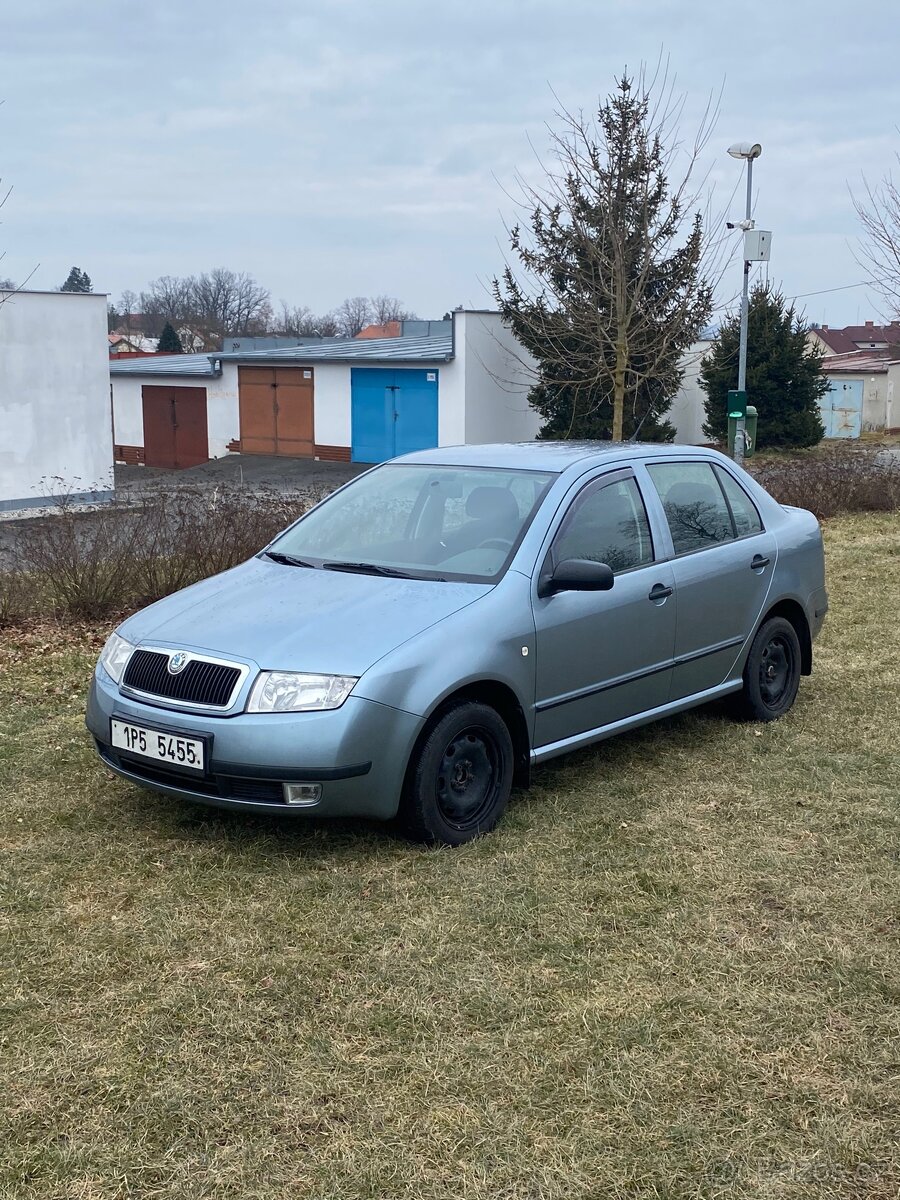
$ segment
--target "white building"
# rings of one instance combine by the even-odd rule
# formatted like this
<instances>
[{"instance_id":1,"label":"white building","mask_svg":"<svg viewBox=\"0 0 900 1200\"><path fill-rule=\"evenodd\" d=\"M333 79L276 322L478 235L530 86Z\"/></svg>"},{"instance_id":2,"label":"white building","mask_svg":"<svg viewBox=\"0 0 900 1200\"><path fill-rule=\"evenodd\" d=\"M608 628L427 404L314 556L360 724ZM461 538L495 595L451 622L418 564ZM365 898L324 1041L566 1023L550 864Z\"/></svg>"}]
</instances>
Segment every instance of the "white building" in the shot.
<instances>
[{"instance_id":1,"label":"white building","mask_svg":"<svg viewBox=\"0 0 900 1200\"><path fill-rule=\"evenodd\" d=\"M0 510L17 510L41 505L63 494L91 500L110 498L114 484L106 327L106 295L27 291L0 291Z\"/></svg>"},{"instance_id":2,"label":"white building","mask_svg":"<svg viewBox=\"0 0 900 1200\"><path fill-rule=\"evenodd\" d=\"M676 431L674 440L676 444L700 445L709 441L702 429L706 417L705 404L706 394L700 385L699 374L703 359L713 345L711 339L703 339L693 344L682 360L684 374L680 388L665 416L673 425Z\"/></svg>"},{"instance_id":3,"label":"white building","mask_svg":"<svg viewBox=\"0 0 900 1200\"><path fill-rule=\"evenodd\" d=\"M115 454L119 460L163 467L186 467L235 451L374 463L416 449L434 446L534 439L541 421L526 397L533 381L527 356L495 312L455 311L448 334L359 339L250 351L151 357L123 356L109 365L113 397Z\"/></svg>"}]
</instances>

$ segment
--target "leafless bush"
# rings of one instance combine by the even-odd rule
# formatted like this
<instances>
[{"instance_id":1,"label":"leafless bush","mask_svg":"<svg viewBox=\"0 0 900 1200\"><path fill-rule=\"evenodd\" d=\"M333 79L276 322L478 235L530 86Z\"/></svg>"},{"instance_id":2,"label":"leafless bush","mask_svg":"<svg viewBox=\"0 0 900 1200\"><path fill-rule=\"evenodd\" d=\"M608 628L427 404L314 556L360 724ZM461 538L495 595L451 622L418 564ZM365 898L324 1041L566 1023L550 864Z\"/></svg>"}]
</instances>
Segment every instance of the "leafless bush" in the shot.
<instances>
[{"instance_id":1,"label":"leafless bush","mask_svg":"<svg viewBox=\"0 0 900 1200\"><path fill-rule=\"evenodd\" d=\"M872 511L892 511L900 508L900 459L886 453L849 448L835 450L830 453L792 456L757 464L748 464L759 482L781 503L810 509L822 520L839 514Z\"/></svg>"},{"instance_id":2,"label":"leafless bush","mask_svg":"<svg viewBox=\"0 0 900 1200\"><path fill-rule=\"evenodd\" d=\"M26 577L23 573L9 569L0 569L0 628L14 623L28 612L30 605L28 582Z\"/></svg>"},{"instance_id":3,"label":"leafless bush","mask_svg":"<svg viewBox=\"0 0 900 1200\"><path fill-rule=\"evenodd\" d=\"M178 488L82 509L65 499L55 505L51 516L34 521L21 535L19 555L23 569L42 582L50 608L75 617L93 617L151 602L210 575L223 571L249 558L325 493L308 492L289 494L273 491L251 492L239 489ZM11 597L16 584L9 583ZM0 620L4 604L0 598Z\"/></svg>"}]
</instances>

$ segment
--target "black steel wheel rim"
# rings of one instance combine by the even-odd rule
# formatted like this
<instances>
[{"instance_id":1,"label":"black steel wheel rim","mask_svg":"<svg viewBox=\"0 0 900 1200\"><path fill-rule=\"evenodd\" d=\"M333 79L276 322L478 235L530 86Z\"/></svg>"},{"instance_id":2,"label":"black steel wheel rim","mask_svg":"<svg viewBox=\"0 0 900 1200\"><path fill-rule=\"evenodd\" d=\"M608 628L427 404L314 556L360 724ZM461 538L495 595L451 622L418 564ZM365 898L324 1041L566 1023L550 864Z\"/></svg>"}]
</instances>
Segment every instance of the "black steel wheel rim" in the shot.
<instances>
[{"instance_id":1,"label":"black steel wheel rim","mask_svg":"<svg viewBox=\"0 0 900 1200\"><path fill-rule=\"evenodd\" d=\"M790 642L785 636L777 635L768 641L764 647L760 658L759 679L760 692L763 702L771 709L779 708L790 688L794 671L794 651Z\"/></svg>"},{"instance_id":2,"label":"black steel wheel rim","mask_svg":"<svg viewBox=\"0 0 900 1200\"><path fill-rule=\"evenodd\" d=\"M445 821L457 830L466 831L479 828L493 808L500 790L502 755L497 741L489 731L474 725L454 735L444 750L439 767L436 788L438 806Z\"/></svg>"}]
</instances>

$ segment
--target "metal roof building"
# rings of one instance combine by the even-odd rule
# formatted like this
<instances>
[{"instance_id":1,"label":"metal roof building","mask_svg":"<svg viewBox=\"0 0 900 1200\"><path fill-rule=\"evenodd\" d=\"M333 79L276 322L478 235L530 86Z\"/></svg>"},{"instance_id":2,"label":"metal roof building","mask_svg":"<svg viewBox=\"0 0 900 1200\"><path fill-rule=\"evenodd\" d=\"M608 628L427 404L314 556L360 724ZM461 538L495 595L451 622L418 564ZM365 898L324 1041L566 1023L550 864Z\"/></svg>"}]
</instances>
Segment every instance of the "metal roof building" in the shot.
<instances>
[{"instance_id":1,"label":"metal roof building","mask_svg":"<svg viewBox=\"0 0 900 1200\"><path fill-rule=\"evenodd\" d=\"M110 376L145 375L163 376L178 375L215 375L221 372L222 364L227 362L252 363L381 362L407 363L418 362L447 362L453 357L453 333L439 336L411 336L376 339L328 339L304 344L260 349L174 355L124 355L110 363Z\"/></svg>"},{"instance_id":2,"label":"metal roof building","mask_svg":"<svg viewBox=\"0 0 900 1200\"><path fill-rule=\"evenodd\" d=\"M124 356L110 362L116 454L120 460L170 467L188 466L233 452L377 462L407 452L441 445L531 439L536 435L540 421L526 400L533 381L529 358L495 312L457 310L449 322L418 323L412 336L325 340L315 343L186 355Z\"/></svg>"}]
</instances>

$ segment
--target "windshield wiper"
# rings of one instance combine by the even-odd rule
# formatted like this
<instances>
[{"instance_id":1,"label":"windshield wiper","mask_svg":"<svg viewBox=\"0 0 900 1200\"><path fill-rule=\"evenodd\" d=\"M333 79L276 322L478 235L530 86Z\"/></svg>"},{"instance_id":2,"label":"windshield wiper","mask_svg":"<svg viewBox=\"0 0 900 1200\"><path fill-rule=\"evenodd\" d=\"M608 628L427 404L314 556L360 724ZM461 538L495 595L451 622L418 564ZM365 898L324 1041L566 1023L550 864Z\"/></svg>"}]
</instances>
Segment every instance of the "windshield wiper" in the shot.
<instances>
[{"instance_id":1,"label":"windshield wiper","mask_svg":"<svg viewBox=\"0 0 900 1200\"><path fill-rule=\"evenodd\" d=\"M327 570L343 571L401 578L415 578L406 572L393 568L372 563L362 562L356 562L335 561L322 563L322 569Z\"/></svg>"},{"instance_id":2,"label":"windshield wiper","mask_svg":"<svg viewBox=\"0 0 900 1200\"><path fill-rule=\"evenodd\" d=\"M271 550L267 550L262 553L270 559L281 564L298 567L313 568L314 564L288 554L282 552Z\"/></svg>"}]
</instances>

